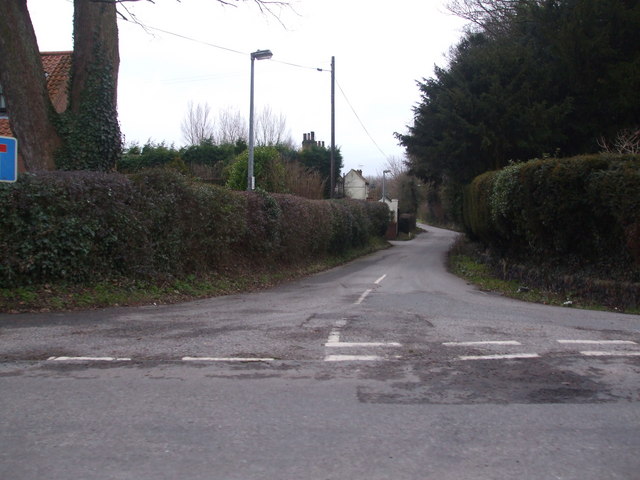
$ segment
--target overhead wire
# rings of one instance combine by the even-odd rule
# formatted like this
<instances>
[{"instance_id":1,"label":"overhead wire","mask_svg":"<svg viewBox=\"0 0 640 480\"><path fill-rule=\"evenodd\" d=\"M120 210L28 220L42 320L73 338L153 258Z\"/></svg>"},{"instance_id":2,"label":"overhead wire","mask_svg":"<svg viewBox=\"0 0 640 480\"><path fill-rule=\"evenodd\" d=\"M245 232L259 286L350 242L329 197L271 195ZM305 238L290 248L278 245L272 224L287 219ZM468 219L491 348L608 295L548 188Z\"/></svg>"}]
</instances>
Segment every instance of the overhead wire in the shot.
<instances>
[{"instance_id":1,"label":"overhead wire","mask_svg":"<svg viewBox=\"0 0 640 480\"><path fill-rule=\"evenodd\" d=\"M385 159L389 160L389 158L385 152L381 148L370 133L366 127L358 114L344 91L340 84L336 80L336 83L345 100L349 106L352 112L358 121L360 125L366 134L375 146Z\"/></svg>"},{"instance_id":2,"label":"overhead wire","mask_svg":"<svg viewBox=\"0 0 640 480\"><path fill-rule=\"evenodd\" d=\"M222 46L201 40L190 37L163 29L144 24L136 20L133 22L145 29L154 30L162 33L222 50L245 56L250 55L250 53ZM389 160L388 156L381 148L370 133L366 127L350 101L341 85L336 80L336 83L341 93L363 130L376 148L382 155L385 159ZM319 72L332 72L323 68L299 64L282 60L272 59L270 61L298 68L309 70L315 70ZM126 19L126 21L131 21Z\"/></svg>"}]
</instances>

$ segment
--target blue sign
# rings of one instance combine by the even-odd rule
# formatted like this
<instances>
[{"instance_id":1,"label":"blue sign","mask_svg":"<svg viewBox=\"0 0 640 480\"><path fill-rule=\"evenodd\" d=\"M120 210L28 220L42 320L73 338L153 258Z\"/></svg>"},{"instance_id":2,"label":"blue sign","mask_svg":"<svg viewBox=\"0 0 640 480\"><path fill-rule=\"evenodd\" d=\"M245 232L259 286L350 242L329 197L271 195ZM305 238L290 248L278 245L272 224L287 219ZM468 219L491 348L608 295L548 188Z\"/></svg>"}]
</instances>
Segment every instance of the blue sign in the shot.
<instances>
[{"instance_id":1,"label":"blue sign","mask_svg":"<svg viewBox=\"0 0 640 480\"><path fill-rule=\"evenodd\" d=\"M15 138L7 137L0 137L0 182L15 182L17 179L17 141Z\"/></svg>"}]
</instances>

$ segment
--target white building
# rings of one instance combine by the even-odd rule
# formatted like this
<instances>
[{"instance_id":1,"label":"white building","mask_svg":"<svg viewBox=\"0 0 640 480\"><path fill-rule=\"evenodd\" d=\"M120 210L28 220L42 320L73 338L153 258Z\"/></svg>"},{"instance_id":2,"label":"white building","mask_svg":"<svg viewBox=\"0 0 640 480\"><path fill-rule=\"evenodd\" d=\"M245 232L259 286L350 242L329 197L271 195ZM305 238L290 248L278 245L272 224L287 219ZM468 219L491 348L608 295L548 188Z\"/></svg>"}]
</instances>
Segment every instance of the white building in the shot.
<instances>
[{"instance_id":1,"label":"white building","mask_svg":"<svg viewBox=\"0 0 640 480\"><path fill-rule=\"evenodd\" d=\"M369 196L369 183L362 175L362 170L357 170L351 169L344 177L344 195L349 198L363 200L367 200Z\"/></svg>"}]
</instances>

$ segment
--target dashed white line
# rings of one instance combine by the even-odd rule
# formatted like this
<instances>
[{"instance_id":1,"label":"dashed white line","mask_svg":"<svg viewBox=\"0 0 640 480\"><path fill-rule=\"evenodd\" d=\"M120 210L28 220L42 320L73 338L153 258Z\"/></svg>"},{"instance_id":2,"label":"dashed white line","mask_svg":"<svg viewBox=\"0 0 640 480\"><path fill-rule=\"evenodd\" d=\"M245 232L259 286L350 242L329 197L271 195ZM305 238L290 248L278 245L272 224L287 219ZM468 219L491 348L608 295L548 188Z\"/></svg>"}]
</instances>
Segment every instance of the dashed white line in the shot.
<instances>
[{"instance_id":1,"label":"dashed white line","mask_svg":"<svg viewBox=\"0 0 640 480\"><path fill-rule=\"evenodd\" d=\"M374 284L378 285L385 279L387 275L385 274L383 275L374 282Z\"/></svg>"},{"instance_id":2,"label":"dashed white line","mask_svg":"<svg viewBox=\"0 0 640 480\"><path fill-rule=\"evenodd\" d=\"M472 341L468 342L446 342L442 344L445 346L471 346L492 345L504 345L519 346L522 344L517 341Z\"/></svg>"},{"instance_id":3,"label":"dashed white line","mask_svg":"<svg viewBox=\"0 0 640 480\"><path fill-rule=\"evenodd\" d=\"M326 362L331 362L352 361L380 361L384 358L376 355L328 355L324 358Z\"/></svg>"},{"instance_id":4,"label":"dashed white line","mask_svg":"<svg viewBox=\"0 0 640 480\"><path fill-rule=\"evenodd\" d=\"M535 353L523 353L519 354L515 354L493 355L469 356L458 356L459 360L493 360L516 359L520 359L539 358L539 355Z\"/></svg>"},{"instance_id":5,"label":"dashed white line","mask_svg":"<svg viewBox=\"0 0 640 480\"><path fill-rule=\"evenodd\" d=\"M558 343L565 344L581 344L602 345L637 345L636 341L622 340L557 340Z\"/></svg>"},{"instance_id":6,"label":"dashed white line","mask_svg":"<svg viewBox=\"0 0 640 480\"><path fill-rule=\"evenodd\" d=\"M581 351L580 353L585 356L606 356L635 357L640 357L640 351L627 352L605 351Z\"/></svg>"},{"instance_id":7,"label":"dashed white line","mask_svg":"<svg viewBox=\"0 0 640 480\"><path fill-rule=\"evenodd\" d=\"M120 361L122 362L131 361L131 358L121 357L102 357L80 356L76 357L68 356L54 356L47 359L49 361L58 361L62 362L69 361L98 362L105 362Z\"/></svg>"},{"instance_id":8,"label":"dashed white line","mask_svg":"<svg viewBox=\"0 0 640 480\"><path fill-rule=\"evenodd\" d=\"M230 357L197 357L185 356L180 360L187 362L239 362L243 363L260 362L271 362L276 360L273 358L252 358Z\"/></svg>"},{"instance_id":9,"label":"dashed white line","mask_svg":"<svg viewBox=\"0 0 640 480\"><path fill-rule=\"evenodd\" d=\"M399 347L402 345L397 342L338 342L332 342L330 337L329 341L324 345L327 347L343 347L347 348L370 347Z\"/></svg>"},{"instance_id":10,"label":"dashed white line","mask_svg":"<svg viewBox=\"0 0 640 480\"><path fill-rule=\"evenodd\" d=\"M372 291L372 289L367 289L359 298L354 304L355 305L360 305L364 300Z\"/></svg>"}]
</instances>

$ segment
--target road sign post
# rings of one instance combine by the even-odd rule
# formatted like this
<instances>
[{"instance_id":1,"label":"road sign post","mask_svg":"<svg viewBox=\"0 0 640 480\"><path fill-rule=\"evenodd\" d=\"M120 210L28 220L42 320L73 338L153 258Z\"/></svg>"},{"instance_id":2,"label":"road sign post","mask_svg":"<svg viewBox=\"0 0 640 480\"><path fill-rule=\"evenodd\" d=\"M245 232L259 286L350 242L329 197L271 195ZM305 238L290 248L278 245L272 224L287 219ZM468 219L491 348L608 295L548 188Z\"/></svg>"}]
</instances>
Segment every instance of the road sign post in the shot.
<instances>
[{"instance_id":1,"label":"road sign post","mask_svg":"<svg viewBox=\"0 0 640 480\"><path fill-rule=\"evenodd\" d=\"M17 167L18 163L17 158L17 139L10 137L0 137L0 182L16 182L18 170Z\"/></svg>"}]
</instances>

